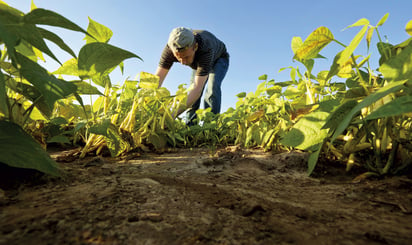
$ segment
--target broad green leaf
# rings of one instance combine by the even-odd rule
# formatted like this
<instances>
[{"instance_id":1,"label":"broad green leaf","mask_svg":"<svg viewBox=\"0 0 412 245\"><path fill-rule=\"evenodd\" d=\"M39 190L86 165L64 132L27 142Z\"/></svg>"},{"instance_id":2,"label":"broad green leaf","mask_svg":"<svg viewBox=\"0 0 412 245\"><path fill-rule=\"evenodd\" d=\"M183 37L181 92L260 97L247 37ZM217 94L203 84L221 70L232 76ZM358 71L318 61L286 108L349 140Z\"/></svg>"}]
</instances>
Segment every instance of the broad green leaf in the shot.
<instances>
[{"instance_id":1,"label":"broad green leaf","mask_svg":"<svg viewBox=\"0 0 412 245\"><path fill-rule=\"evenodd\" d=\"M119 65L123 60L134 57L142 60L140 57L130 52L111 45L104 43L97 42L84 45L81 49L78 56L78 66L79 70L82 70L94 72L97 74L104 74L108 70Z\"/></svg>"},{"instance_id":2,"label":"broad green leaf","mask_svg":"<svg viewBox=\"0 0 412 245\"><path fill-rule=\"evenodd\" d=\"M92 78L93 83L100 86L104 88L108 87L111 88L112 86L111 80L109 75L108 75L114 68L114 67L110 69L102 75L94 76ZM92 74L92 72L89 73Z\"/></svg>"},{"instance_id":3,"label":"broad green leaf","mask_svg":"<svg viewBox=\"0 0 412 245\"><path fill-rule=\"evenodd\" d=\"M316 166L320 153L322 149L322 144L321 144L316 148L318 148L317 150L311 153L308 159L308 169L307 171L308 175L311 175L313 172Z\"/></svg>"},{"instance_id":4,"label":"broad green leaf","mask_svg":"<svg viewBox=\"0 0 412 245\"><path fill-rule=\"evenodd\" d=\"M19 73L18 69L17 69L13 66L11 62L0 62L0 67L3 71L7 73L11 76L16 77L20 77L20 73Z\"/></svg>"},{"instance_id":5,"label":"broad green leaf","mask_svg":"<svg viewBox=\"0 0 412 245\"><path fill-rule=\"evenodd\" d=\"M76 92L77 88L74 84L58 79L52 75L51 75L41 66L22 55L18 54L17 55L18 60L21 65L21 70L20 68L21 75L25 78L39 90L43 96L45 101L50 109L52 109L56 100L64 98L75 92Z\"/></svg>"},{"instance_id":6,"label":"broad green leaf","mask_svg":"<svg viewBox=\"0 0 412 245\"><path fill-rule=\"evenodd\" d=\"M19 10L12 7L3 2L0 2L0 20L3 20L0 22L7 23L12 22L17 23L22 21L23 19L24 13Z\"/></svg>"},{"instance_id":7,"label":"broad green leaf","mask_svg":"<svg viewBox=\"0 0 412 245\"><path fill-rule=\"evenodd\" d=\"M43 37L48 40L54 43L58 46L63 50L70 54L72 56L76 58L76 55L70 47L57 35L52 32L49 31L42 28L38 28L38 29Z\"/></svg>"},{"instance_id":8,"label":"broad green leaf","mask_svg":"<svg viewBox=\"0 0 412 245\"><path fill-rule=\"evenodd\" d=\"M107 147L108 147L112 157L116 157L120 155L121 153L125 152L128 147L129 149L129 144L121 138L121 136L119 133L118 129L115 125L111 124L111 128L110 126L107 131L107 136L105 136Z\"/></svg>"},{"instance_id":9,"label":"broad green leaf","mask_svg":"<svg viewBox=\"0 0 412 245\"><path fill-rule=\"evenodd\" d=\"M52 118L50 121L51 124L56 125L61 125L68 124L68 121L63 117L54 117L56 118Z\"/></svg>"},{"instance_id":10,"label":"broad green leaf","mask_svg":"<svg viewBox=\"0 0 412 245\"><path fill-rule=\"evenodd\" d=\"M368 29L368 25L364 25L364 26L357 34L352 40L351 42L342 52L339 59L337 60L337 64L341 65L345 65L343 64L346 63L353 53L358 46L361 41L365 35L365 34Z\"/></svg>"},{"instance_id":11,"label":"broad green leaf","mask_svg":"<svg viewBox=\"0 0 412 245\"><path fill-rule=\"evenodd\" d=\"M266 81L268 77L267 74L264 74L260 76L259 75L258 80L261 80Z\"/></svg>"},{"instance_id":12,"label":"broad green leaf","mask_svg":"<svg viewBox=\"0 0 412 245\"><path fill-rule=\"evenodd\" d=\"M340 123L353 108L358 104L356 100L349 100L341 103L338 108L334 109L327 119L326 122L322 128L326 129L329 128L331 132L335 132L334 131L338 126Z\"/></svg>"},{"instance_id":13,"label":"broad green leaf","mask_svg":"<svg viewBox=\"0 0 412 245\"><path fill-rule=\"evenodd\" d=\"M406 32L411 36L412 36L412 20L408 22L405 28Z\"/></svg>"},{"instance_id":14,"label":"broad green leaf","mask_svg":"<svg viewBox=\"0 0 412 245\"><path fill-rule=\"evenodd\" d=\"M48 117L50 117L52 113L52 108L50 108L48 104L45 102L44 98L37 88L28 84L20 82L17 82L13 79L8 79L6 83L7 87L12 90L24 96L25 98L34 103L38 110L40 110L42 114Z\"/></svg>"},{"instance_id":15,"label":"broad green leaf","mask_svg":"<svg viewBox=\"0 0 412 245\"><path fill-rule=\"evenodd\" d=\"M79 71L78 66L77 59L75 58L71 58L73 59L70 59L64 63L55 71L51 74L69 75L74 76L80 76L88 74L86 73L88 72L83 72L83 73Z\"/></svg>"},{"instance_id":16,"label":"broad green leaf","mask_svg":"<svg viewBox=\"0 0 412 245\"><path fill-rule=\"evenodd\" d=\"M35 47L34 47L23 39L21 39L19 43L15 48L16 51L24 55L34 61L37 62L39 59L45 62L46 61L44 58L43 54L40 50Z\"/></svg>"},{"instance_id":17,"label":"broad green leaf","mask_svg":"<svg viewBox=\"0 0 412 245\"><path fill-rule=\"evenodd\" d=\"M398 116L403 114L412 112L412 96L410 95L406 95L401 97L400 97L393 100L383 105L374 111L365 118L365 120L370 120L382 118L387 117Z\"/></svg>"},{"instance_id":18,"label":"broad green leaf","mask_svg":"<svg viewBox=\"0 0 412 245\"><path fill-rule=\"evenodd\" d=\"M296 52L294 57L298 60L304 60L309 59L316 58L319 52L328 44L335 39L333 35L327 27L319 27L314 31L310 34L301 46Z\"/></svg>"},{"instance_id":19,"label":"broad green leaf","mask_svg":"<svg viewBox=\"0 0 412 245\"><path fill-rule=\"evenodd\" d=\"M15 51L15 46L18 45L19 40L18 36L11 32L9 30L5 25L4 26L1 20L0 21L0 42L4 42L7 48L7 53L12 61L15 61L16 59L14 49ZM0 14L1 16L1 12Z\"/></svg>"},{"instance_id":20,"label":"broad green leaf","mask_svg":"<svg viewBox=\"0 0 412 245\"><path fill-rule=\"evenodd\" d=\"M24 16L24 23L35 24L47 25L52 26L59 27L75 31L84 33L89 35L85 30L76 24L64 17L59 14L49 10L38 8L36 8Z\"/></svg>"},{"instance_id":21,"label":"broad green leaf","mask_svg":"<svg viewBox=\"0 0 412 245\"><path fill-rule=\"evenodd\" d=\"M71 81L71 83L75 84L77 87L77 93L83 95L87 94L92 95L99 95L103 96L103 94L95 87L89 83L84 81L78 80L80 81Z\"/></svg>"},{"instance_id":22,"label":"broad green leaf","mask_svg":"<svg viewBox=\"0 0 412 245\"><path fill-rule=\"evenodd\" d=\"M15 18L17 19L10 18L11 14L5 15L2 9L0 9L0 39L4 41L8 49L8 53L12 56L12 59L14 59L14 54L12 50L14 50L14 46L16 46L19 39L23 39L36 48L45 53L55 60L60 63L59 61L51 51L48 47L43 39L43 37L37 27L33 24L22 22L22 19Z\"/></svg>"},{"instance_id":23,"label":"broad green leaf","mask_svg":"<svg viewBox=\"0 0 412 245\"><path fill-rule=\"evenodd\" d=\"M307 60L303 60L302 63L304 65L307 70L310 75L314 66L314 60L312 59L305 59Z\"/></svg>"},{"instance_id":24,"label":"broad green leaf","mask_svg":"<svg viewBox=\"0 0 412 245\"><path fill-rule=\"evenodd\" d=\"M44 173L56 176L60 176L60 173L57 165L49 156L38 143L19 126L13 123L4 121L0 121L0 162L8 165L12 167L34 169Z\"/></svg>"},{"instance_id":25,"label":"broad green leaf","mask_svg":"<svg viewBox=\"0 0 412 245\"><path fill-rule=\"evenodd\" d=\"M57 58L52 52L47 45L44 40L43 37L38 28L33 25L26 24L18 27L15 27L14 31L18 36L26 41L58 62L59 63L61 64L59 60Z\"/></svg>"},{"instance_id":26,"label":"broad green leaf","mask_svg":"<svg viewBox=\"0 0 412 245\"><path fill-rule=\"evenodd\" d=\"M120 95L120 101L124 102L125 101L132 101L137 92L138 89L137 88L138 81L128 80L126 80L123 85L122 88L123 90Z\"/></svg>"},{"instance_id":27,"label":"broad green leaf","mask_svg":"<svg viewBox=\"0 0 412 245\"><path fill-rule=\"evenodd\" d=\"M20 40L19 45L18 44L15 48L16 51L30 59L35 62L37 62L39 57L37 55L34 51L34 50L33 46L28 43L24 40Z\"/></svg>"},{"instance_id":28,"label":"broad green leaf","mask_svg":"<svg viewBox=\"0 0 412 245\"><path fill-rule=\"evenodd\" d=\"M378 50L381 56L379 60L379 65L381 65L386 62L389 58L391 58L392 51L394 46L391 44L384 42L378 42L377 45Z\"/></svg>"},{"instance_id":29,"label":"broad green leaf","mask_svg":"<svg viewBox=\"0 0 412 245\"><path fill-rule=\"evenodd\" d=\"M401 81L393 82L392 82L373 93L368 96L360 102L354 107L352 109L349 113L347 113L343 119L342 119L331 138L331 142L332 142L340 135L341 135L351 122L354 116L359 113L361 109L368 106L382 98L387 95L391 93L396 92L404 88L405 88L405 84L406 80Z\"/></svg>"},{"instance_id":30,"label":"broad green leaf","mask_svg":"<svg viewBox=\"0 0 412 245\"><path fill-rule=\"evenodd\" d=\"M77 58L73 58L68 60L55 71L51 74L60 75L64 75L77 76L84 79L93 77L96 73L95 71L93 72L91 71L79 70ZM102 83L97 82L96 84L104 87L104 84ZM96 80L100 78L96 77L94 79Z\"/></svg>"},{"instance_id":31,"label":"broad green leaf","mask_svg":"<svg viewBox=\"0 0 412 245\"><path fill-rule=\"evenodd\" d=\"M71 144L71 143L68 137L63 135L57 135L55 136L54 136L47 140L47 143L60 143Z\"/></svg>"},{"instance_id":32,"label":"broad green leaf","mask_svg":"<svg viewBox=\"0 0 412 245\"><path fill-rule=\"evenodd\" d=\"M246 96L246 92L242 92L236 95L238 98L245 98Z\"/></svg>"},{"instance_id":33,"label":"broad green leaf","mask_svg":"<svg viewBox=\"0 0 412 245\"><path fill-rule=\"evenodd\" d=\"M111 38L113 34L113 33L110 29L103 25L93 20L89 17L89 24L87 30L87 31L91 36L86 35L84 39L85 39L87 43L97 42L108 43Z\"/></svg>"},{"instance_id":34,"label":"broad green leaf","mask_svg":"<svg viewBox=\"0 0 412 245\"><path fill-rule=\"evenodd\" d=\"M127 142L124 141L121 137L118 131L118 129L115 125L111 123L109 119L106 119L90 127L89 131L92 133L104 136L106 141L107 147L108 147L112 157L115 157L120 155L128 146Z\"/></svg>"},{"instance_id":35,"label":"broad green leaf","mask_svg":"<svg viewBox=\"0 0 412 245\"><path fill-rule=\"evenodd\" d=\"M389 13L386 13L379 21L376 26L376 27L381 26L384 24L389 16Z\"/></svg>"},{"instance_id":36,"label":"broad green leaf","mask_svg":"<svg viewBox=\"0 0 412 245\"><path fill-rule=\"evenodd\" d=\"M322 128L329 113L323 111L317 110L304 116L299 120L285 136L280 142L281 144L293 147L299 149L303 150L316 151L320 145L328 135L328 130Z\"/></svg>"},{"instance_id":37,"label":"broad green leaf","mask_svg":"<svg viewBox=\"0 0 412 245\"><path fill-rule=\"evenodd\" d=\"M385 62L380 66L379 70L383 75L386 80L395 80L400 81L398 80L408 79L412 78L412 41L397 55L392 57Z\"/></svg>"},{"instance_id":38,"label":"broad green leaf","mask_svg":"<svg viewBox=\"0 0 412 245\"><path fill-rule=\"evenodd\" d=\"M46 111L46 113L42 111L42 106L45 105L44 101L38 102L37 101L35 102L36 106L34 107L33 107L30 113L30 119L36 121L38 120L47 121L48 119L52 114L52 112L50 111ZM28 101L25 101L23 104L24 109L27 111L28 109L32 107L32 103ZM41 99L42 98L38 99L41 100ZM47 117L47 118L45 117L46 115Z\"/></svg>"}]
</instances>

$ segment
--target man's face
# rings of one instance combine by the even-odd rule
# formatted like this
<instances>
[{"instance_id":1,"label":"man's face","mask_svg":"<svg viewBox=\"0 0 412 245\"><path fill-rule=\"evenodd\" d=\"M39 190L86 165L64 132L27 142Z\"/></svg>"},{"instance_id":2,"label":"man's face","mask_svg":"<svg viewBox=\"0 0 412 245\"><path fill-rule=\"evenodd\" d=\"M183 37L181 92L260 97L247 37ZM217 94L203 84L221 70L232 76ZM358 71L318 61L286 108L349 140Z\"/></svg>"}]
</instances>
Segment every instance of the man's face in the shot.
<instances>
[{"instance_id":1,"label":"man's face","mask_svg":"<svg viewBox=\"0 0 412 245\"><path fill-rule=\"evenodd\" d=\"M196 49L197 51L197 44L196 44L191 47L189 47L181 51L173 52L175 57L176 57L179 62L184 65L188 65L188 66L192 64L194 60Z\"/></svg>"}]
</instances>

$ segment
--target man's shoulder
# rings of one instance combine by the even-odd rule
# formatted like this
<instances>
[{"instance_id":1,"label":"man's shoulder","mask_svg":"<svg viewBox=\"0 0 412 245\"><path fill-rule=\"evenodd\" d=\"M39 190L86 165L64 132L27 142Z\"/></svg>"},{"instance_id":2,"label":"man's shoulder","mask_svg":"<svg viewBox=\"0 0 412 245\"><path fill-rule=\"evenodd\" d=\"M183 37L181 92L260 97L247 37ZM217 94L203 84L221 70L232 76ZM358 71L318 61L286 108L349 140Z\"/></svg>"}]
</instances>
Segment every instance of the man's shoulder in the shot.
<instances>
[{"instance_id":1,"label":"man's shoulder","mask_svg":"<svg viewBox=\"0 0 412 245\"><path fill-rule=\"evenodd\" d=\"M214 33L213 35L210 31L204 30L193 30L193 32L195 35L199 35L199 36L207 38L214 37Z\"/></svg>"}]
</instances>

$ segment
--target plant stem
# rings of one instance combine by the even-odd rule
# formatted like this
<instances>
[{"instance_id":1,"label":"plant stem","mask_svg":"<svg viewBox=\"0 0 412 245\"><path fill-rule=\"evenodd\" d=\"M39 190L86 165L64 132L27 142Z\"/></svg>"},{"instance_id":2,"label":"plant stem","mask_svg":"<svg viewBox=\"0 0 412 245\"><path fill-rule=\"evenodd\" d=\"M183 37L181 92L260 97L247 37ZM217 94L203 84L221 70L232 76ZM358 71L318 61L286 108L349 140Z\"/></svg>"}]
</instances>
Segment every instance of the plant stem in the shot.
<instances>
[{"instance_id":1,"label":"plant stem","mask_svg":"<svg viewBox=\"0 0 412 245\"><path fill-rule=\"evenodd\" d=\"M392 149L389 156L388 160L383 170L382 171L383 174L387 174L392 166L396 155L397 149L398 151L399 142L396 140L395 139L392 145Z\"/></svg>"},{"instance_id":2,"label":"plant stem","mask_svg":"<svg viewBox=\"0 0 412 245\"><path fill-rule=\"evenodd\" d=\"M380 43L384 43L383 42L381 38L380 34L378 30L378 28L375 28L378 38ZM389 58L389 54L387 54L386 50L388 49L384 48L383 53L385 57L385 61L386 60Z\"/></svg>"}]
</instances>

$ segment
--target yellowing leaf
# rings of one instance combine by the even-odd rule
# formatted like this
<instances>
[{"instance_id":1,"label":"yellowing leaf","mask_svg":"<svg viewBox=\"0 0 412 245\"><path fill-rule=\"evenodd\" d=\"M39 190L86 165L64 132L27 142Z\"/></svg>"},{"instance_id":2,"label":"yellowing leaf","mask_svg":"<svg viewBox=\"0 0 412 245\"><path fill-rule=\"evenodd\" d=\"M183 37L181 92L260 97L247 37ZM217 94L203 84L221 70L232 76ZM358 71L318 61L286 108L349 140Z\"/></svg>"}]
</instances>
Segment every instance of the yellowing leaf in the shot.
<instances>
[{"instance_id":1,"label":"yellowing leaf","mask_svg":"<svg viewBox=\"0 0 412 245\"><path fill-rule=\"evenodd\" d=\"M250 115L247 119L247 121L252 122L258 120L262 117L264 116L264 112L266 112L262 109L260 110L259 110Z\"/></svg>"},{"instance_id":2,"label":"yellowing leaf","mask_svg":"<svg viewBox=\"0 0 412 245\"><path fill-rule=\"evenodd\" d=\"M301 38L302 37L293 37L292 40L291 46L293 53L296 53L298 49L302 46L303 42Z\"/></svg>"},{"instance_id":3,"label":"yellowing leaf","mask_svg":"<svg viewBox=\"0 0 412 245\"><path fill-rule=\"evenodd\" d=\"M371 29L370 27L366 35L367 47L369 49L373 34L373 33L375 29L375 27L372 27Z\"/></svg>"},{"instance_id":4,"label":"yellowing leaf","mask_svg":"<svg viewBox=\"0 0 412 245\"><path fill-rule=\"evenodd\" d=\"M315 58L322 49L328 44L335 39L334 38L334 37L330 30L326 27L319 27L308 36L308 37L296 52L295 54L295 58L299 60L305 60Z\"/></svg>"},{"instance_id":5,"label":"yellowing leaf","mask_svg":"<svg viewBox=\"0 0 412 245\"><path fill-rule=\"evenodd\" d=\"M362 18L358 20L358 21L351 25L346 28L361 26L368 26L369 24L369 20L366 19L366 18Z\"/></svg>"},{"instance_id":6,"label":"yellowing leaf","mask_svg":"<svg viewBox=\"0 0 412 245\"><path fill-rule=\"evenodd\" d=\"M87 35L86 35L84 39L89 43L95 42L99 42L108 43L111 38L113 34L113 32L107 27L95 21L89 17L89 23L87 31L91 36Z\"/></svg>"},{"instance_id":7,"label":"yellowing leaf","mask_svg":"<svg viewBox=\"0 0 412 245\"><path fill-rule=\"evenodd\" d=\"M141 72L140 74L140 78L139 87L146 89L153 89L158 88L159 82L159 77L155 75L145 72Z\"/></svg>"},{"instance_id":8,"label":"yellowing leaf","mask_svg":"<svg viewBox=\"0 0 412 245\"><path fill-rule=\"evenodd\" d=\"M389 15L389 13L386 13L380 20L377 25L378 26L379 26L383 25L386 21Z\"/></svg>"},{"instance_id":9,"label":"yellowing leaf","mask_svg":"<svg viewBox=\"0 0 412 245\"><path fill-rule=\"evenodd\" d=\"M352 40L350 44L342 51L341 55L337 61L337 64L342 65L349 59L363 38L368 29L368 25L364 25L364 26L357 34Z\"/></svg>"},{"instance_id":10,"label":"yellowing leaf","mask_svg":"<svg viewBox=\"0 0 412 245\"><path fill-rule=\"evenodd\" d=\"M31 2L31 10L33 10L37 8L37 7L34 2L33 0Z\"/></svg>"},{"instance_id":11,"label":"yellowing leaf","mask_svg":"<svg viewBox=\"0 0 412 245\"><path fill-rule=\"evenodd\" d=\"M412 20L410 20L407 24L405 29L408 34L412 36Z\"/></svg>"}]
</instances>

